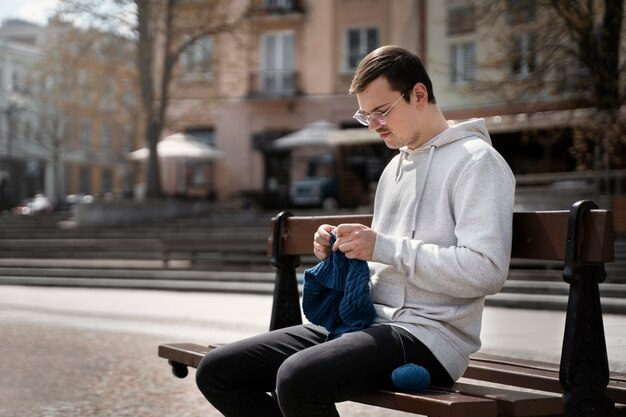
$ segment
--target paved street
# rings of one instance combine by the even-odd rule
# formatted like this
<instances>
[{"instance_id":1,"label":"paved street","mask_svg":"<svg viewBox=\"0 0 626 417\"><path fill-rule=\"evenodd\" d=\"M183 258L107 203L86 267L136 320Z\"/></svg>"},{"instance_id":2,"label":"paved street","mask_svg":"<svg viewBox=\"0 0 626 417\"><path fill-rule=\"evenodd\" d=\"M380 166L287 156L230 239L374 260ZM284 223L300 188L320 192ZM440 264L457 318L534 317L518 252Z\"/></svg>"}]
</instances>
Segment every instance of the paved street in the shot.
<instances>
[{"instance_id":1,"label":"paved street","mask_svg":"<svg viewBox=\"0 0 626 417\"><path fill-rule=\"evenodd\" d=\"M157 345L164 342L189 341L204 343L211 341L226 342L267 330L271 306L271 296L265 296L157 291L1 286L0 291L0 367L1 417L42 417L137 416L208 417L220 415L206 403L197 390L192 376L182 380L173 377L165 361L157 357ZM483 351L538 359L559 360L564 315L557 312L487 308L483 328ZM626 316L606 315L605 324L611 369L626 371ZM409 415L350 403L339 405L343 417L362 416L398 417Z\"/></svg>"}]
</instances>

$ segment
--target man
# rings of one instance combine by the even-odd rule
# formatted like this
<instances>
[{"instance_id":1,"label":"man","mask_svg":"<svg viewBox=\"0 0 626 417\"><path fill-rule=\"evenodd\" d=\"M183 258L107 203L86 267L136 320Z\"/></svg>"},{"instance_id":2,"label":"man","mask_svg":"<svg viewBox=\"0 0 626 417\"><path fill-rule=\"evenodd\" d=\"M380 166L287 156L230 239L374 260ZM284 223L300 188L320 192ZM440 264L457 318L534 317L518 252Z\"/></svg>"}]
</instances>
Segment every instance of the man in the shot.
<instances>
[{"instance_id":1,"label":"man","mask_svg":"<svg viewBox=\"0 0 626 417\"><path fill-rule=\"evenodd\" d=\"M371 327L330 338L324 328L309 324L279 330L227 345L207 354L198 367L197 383L206 398L226 416L338 416L335 404L376 389L393 389L390 378L391 371L409 361L428 369L433 385L450 384L462 375L467 366L469 355L479 349L481 319L485 296L499 291L507 276L511 245L514 179L506 161L493 149L482 119L450 127L437 106L430 79L419 57L399 47L385 46L367 55L357 69L349 91L357 97L359 108L354 118L377 132L388 147L401 150L382 173L376 194L372 228L357 224L323 225L314 235L314 254L324 260L334 249L344 252L347 258L369 261L371 293L377 319ZM336 234L336 242L330 246L330 232ZM266 393L276 391L276 400Z\"/></svg>"}]
</instances>

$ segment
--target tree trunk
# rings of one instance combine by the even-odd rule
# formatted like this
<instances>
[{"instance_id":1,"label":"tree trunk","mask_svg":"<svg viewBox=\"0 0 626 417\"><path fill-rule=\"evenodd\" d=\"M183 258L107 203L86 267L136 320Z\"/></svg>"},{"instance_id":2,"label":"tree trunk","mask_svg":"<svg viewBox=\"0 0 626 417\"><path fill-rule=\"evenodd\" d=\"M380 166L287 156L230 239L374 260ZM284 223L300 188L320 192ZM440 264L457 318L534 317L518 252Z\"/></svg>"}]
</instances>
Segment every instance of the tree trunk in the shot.
<instances>
[{"instance_id":1,"label":"tree trunk","mask_svg":"<svg viewBox=\"0 0 626 417\"><path fill-rule=\"evenodd\" d=\"M155 24L150 21L155 18L150 0L136 0L137 10L138 33L139 37L137 52L142 104L145 130L144 135L146 145L149 151L149 156L147 163L145 183L146 183L145 198L159 198L163 196L161 187L160 174L157 151L157 146L162 129L162 122L155 120L155 116L154 67L154 49L156 40L153 32Z\"/></svg>"}]
</instances>

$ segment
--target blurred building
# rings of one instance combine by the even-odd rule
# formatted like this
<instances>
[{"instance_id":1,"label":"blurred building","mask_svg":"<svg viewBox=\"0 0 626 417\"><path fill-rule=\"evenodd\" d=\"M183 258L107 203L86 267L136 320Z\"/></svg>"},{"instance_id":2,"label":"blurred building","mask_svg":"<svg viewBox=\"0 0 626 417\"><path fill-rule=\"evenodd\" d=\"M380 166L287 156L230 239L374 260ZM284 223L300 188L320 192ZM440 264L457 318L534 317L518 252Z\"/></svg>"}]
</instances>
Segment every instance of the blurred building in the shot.
<instances>
[{"instance_id":1,"label":"blurred building","mask_svg":"<svg viewBox=\"0 0 626 417\"><path fill-rule=\"evenodd\" d=\"M69 194L103 195L129 193L134 182L127 158L128 153L136 148L139 140L136 92L137 85L132 42L95 31L80 30L72 26L51 20L45 27L18 20L7 20L0 26L0 107L3 116L0 121L0 209L4 210L37 193L43 193L59 204Z\"/></svg>"},{"instance_id":2,"label":"blurred building","mask_svg":"<svg viewBox=\"0 0 626 417\"><path fill-rule=\"evenodd\" d=\"M32 80L36 77L35 66L44 58L42 46L45 39L45 32L42 27L19 20L6 20L0 27L0 109L2 113L0 119L0 211L8 209L25 198L48 189L51 185L45 181L49 172L46 155L38 145L38 117L39 105L33 94L35 86Z\"/></svg>"},{"instance_id":3,"label":"blurred building","mask_svg":"<svg viewBox=\"0 0 626 417\"><path fill-rule=\"evenodd\" d=\"M514 8L492 22L479 21L474 2L467 0L430 1L425 0L250 0L254 12L252 20L234 36L225 34L208 37L190 48L181 59L168 114L172 129L197 135L227 154L213 170L215 192L221 201L256 195L268 206L284 206L290 203L289 188L310 173L322 156L335 160L333 175L339 176L338 192L341 206L366 203L382 167L392 154L365 129L355 130L359 125L352 118L358 103L347 91L356 66L365 54L381 45L395 44L416 52L425 63L432 78L437 101L447 118L456 122L475 117L484 117L492 134L494 144L507 159L516 174L573 171L576 163L568 150L572 145L572 126L585 113L576 107L576 84L561 82L533 96L521 94L515 99L507 99L505 92L476 89L476 80L512 80L511 86L519 86L537 70L539 59L534 49L535 32L540 29L540 14L532 1L501 2ZM331 135L312 142L276 142L288 135L306 128L316 122L325 122L331 125ZM563 62L563 73L552 75L562 82L567 74L585 74L578 63ZM494 30L513 35L512 51L502 50ZM499 48L499 68L488 68ZM336 131L349 130L345 140L338 140Z\"/></svg>"}]
</instances>

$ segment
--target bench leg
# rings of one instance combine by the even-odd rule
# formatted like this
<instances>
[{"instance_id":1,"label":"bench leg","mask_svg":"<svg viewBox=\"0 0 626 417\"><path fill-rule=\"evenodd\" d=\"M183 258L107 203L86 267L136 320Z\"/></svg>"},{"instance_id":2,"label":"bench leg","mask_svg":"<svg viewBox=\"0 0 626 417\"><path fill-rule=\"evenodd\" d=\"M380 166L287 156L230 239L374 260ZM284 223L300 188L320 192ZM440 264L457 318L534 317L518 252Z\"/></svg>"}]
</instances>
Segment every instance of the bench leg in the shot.
<instances>
[{"instance_id":1,"label":"bench leg","mask_svg":"<svg viewBox=\"0 0 626 417\"><path fill-rule=\"evenodd\" d=\"M300 324L302 324L301 312L296 275L296 269L300 264L300 260L299 256L289 255L283 255L282 251L283 235L287 219L292 215L289 211L284 211L277 216L273 233L273 242L272 265L277 268L276 273L273 300L273 304L270 323L270 330L274 330Z\"/></svg>"},{"instance_id":2,"label":"bench leg","mask_svg":"<svg viewBox=\"0 0 626 417\"><path fill-rule=\"evenodd\" d=\"M598 208L594 203L586 201L577 203L571 208L568 230L565 265L563 278L570 286L562 354L560 368L560 381L564 391L563 399L566 417L581 417L585 416L610 417L614 409L614 404L605 393L609 380L609 370L599 291L599 285L606 277L604 264L585 264L581 262L579 241L584 227L583 219L587 211Z\"/></svg>"},{"instance_id":3,"label":"bench leg","mask_svg":"<svg viewBox=\"0 0 626 417\"><path fill-rule=\"evenodd\" d=\"M185 378L188 374L189 373L188 368L186 365L170 360L168 360L168 362L171 366L173 375L179 378Z\"/></svg>"},{"instance_id":4,"label":"bench leg","mask_svg":"<svg viewBox=\"0 0 626 417\"><path fill-rule=\"evenodd\" d=\"M273 299L273 303L270 324L270 330L274 330L300 324L302 324L301 311L299 300L299 294L296 276L296 267L299 263L299 257L295 256L285 256L280 261L281 265L277 267Z\"/></svg>"}]
</instances>

